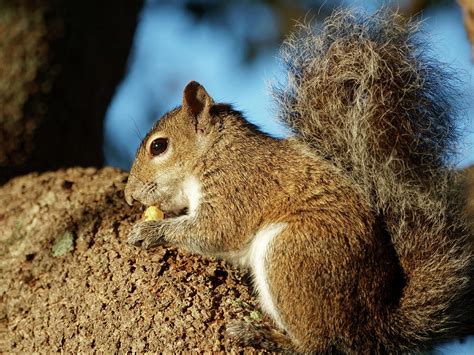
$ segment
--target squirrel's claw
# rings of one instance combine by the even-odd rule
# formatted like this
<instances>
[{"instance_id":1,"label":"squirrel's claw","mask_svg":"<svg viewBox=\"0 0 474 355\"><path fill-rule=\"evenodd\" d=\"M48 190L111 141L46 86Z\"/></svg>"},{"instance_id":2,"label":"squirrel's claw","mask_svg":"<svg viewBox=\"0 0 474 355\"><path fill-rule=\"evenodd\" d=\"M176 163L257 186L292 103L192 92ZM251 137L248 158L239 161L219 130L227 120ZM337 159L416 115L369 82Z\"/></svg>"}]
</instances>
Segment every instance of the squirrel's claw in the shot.
<instances>
[{"instance_id":1,"label":"squirrel's claw","mask_svg":"<svg viewBox=\"0 0 474 355\"><path fill-rule=\"evenodd\" d=\"M140 246L143 239L140 229L138 225L140 223L138 223L134 225L132 229L128 235L127 242L128 243L135 246Z\"/></svg>"},{"instance_id":2,"label":"squirrel's claw","mask_svg":"<svg viewBox=\"0 0 474 355\"><path fill-rule=\"evenodd\" d=\"M129 234L127 239L127 243L144 249L148 249L154 246L158 245L163 244L163 240L162 236L156 234L159 229L157 225L160 221L143 221L135 224Z\"/></svg>"}]
</instances>

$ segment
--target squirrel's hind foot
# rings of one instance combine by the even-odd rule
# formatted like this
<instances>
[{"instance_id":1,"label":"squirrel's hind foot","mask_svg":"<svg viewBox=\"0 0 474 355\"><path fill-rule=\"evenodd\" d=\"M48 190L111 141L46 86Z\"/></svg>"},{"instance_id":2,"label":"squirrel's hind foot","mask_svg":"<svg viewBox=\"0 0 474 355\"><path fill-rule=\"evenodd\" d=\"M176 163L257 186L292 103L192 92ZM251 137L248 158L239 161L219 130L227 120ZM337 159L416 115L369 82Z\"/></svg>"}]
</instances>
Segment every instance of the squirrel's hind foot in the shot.
<instances>
[{"instance_id":1,"label":"squirrel's hind foot","mask_svg":"<svg viewBox=\"0 0 474 355\"><path fill-rule=\"evenodd\" d=\"M271 351L282 352L288 354L295 353L291 339L285 334L273 328L269 325L264 323L256 324L252 322L239 320L234 320L228 324L226 331L232 338L236 339L239 344L243 346L252 346L262 348Z\"/></svg>"}]
</instances>

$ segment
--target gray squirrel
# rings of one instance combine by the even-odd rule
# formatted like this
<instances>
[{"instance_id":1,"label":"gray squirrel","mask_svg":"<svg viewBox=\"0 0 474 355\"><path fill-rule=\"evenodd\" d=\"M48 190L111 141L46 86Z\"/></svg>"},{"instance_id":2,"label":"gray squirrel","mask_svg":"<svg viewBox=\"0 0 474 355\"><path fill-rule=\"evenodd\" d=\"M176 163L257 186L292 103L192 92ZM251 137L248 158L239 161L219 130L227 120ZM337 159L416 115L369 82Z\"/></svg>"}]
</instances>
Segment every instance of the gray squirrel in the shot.
<instances>
[{"instance_id":1,"label":"gray squirrel","mask_svg":"<svg viewBox=\"0 0 474 355\"><path fill-rule=\"evenodd\" d=\"M146 249L156 245L169 244L203 255L225 259L250 271L261 307L274 322L275 328L259 328L244 322L229 324L228 331L243 343L291 351L324 353L333 352L356 353L423 351L437 342L473 332L472 291L473 250L463 210L464 199L450 161L458 136L456 95L444 66L429 58L416 36L417 25L388 10L366 17L339 10L326 20L321 29L304 26L283 44L282 56L288 70L287 82L273 88L279 108L279 119L293 132L288 139L274 138L262 132L228 104L216 103L199 83L192 81L184 89L182 105L163 116L143 140L138 150L125 191L126 202L140 201L143 205L160 207L169 218L155 221L140 221L132 227L128 242Z\"/></svg>"}]
</instances>

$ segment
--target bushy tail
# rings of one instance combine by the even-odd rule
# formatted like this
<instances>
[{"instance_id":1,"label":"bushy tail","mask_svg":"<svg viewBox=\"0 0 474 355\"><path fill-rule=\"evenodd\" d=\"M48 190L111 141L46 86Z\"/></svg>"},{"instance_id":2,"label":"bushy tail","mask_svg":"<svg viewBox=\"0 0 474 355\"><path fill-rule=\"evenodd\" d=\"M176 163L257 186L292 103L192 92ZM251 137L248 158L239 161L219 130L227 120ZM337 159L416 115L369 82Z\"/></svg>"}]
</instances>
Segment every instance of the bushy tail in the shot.
<instances>
[{"instance_id":1,"label":"bushy tail","mask_svg":"<svg viewBox=\"0 0 474 355\"><path fill-rule=\"evenodd\" d=\"M342 11L337 12L326 20L322 28L315 30L308 26L302 26L300 32L287 40L281 53L288 70L288 81L273 90L279 104L281 120L291 129L296 136L344 171L360 188L376 212L383 217L405 273L406 281L398 307L391 312L390 321L380 338L389 349L403 343L406 349L420 348L420 344L455 334L467 313L466 309L456 308L468 292L472 262L462 210L464 201L458 190L454 172L450 167L458 139L457 101L458 97L453 87L451 74L441 65L427 56L423 45L416 37L417 25L395 14L384 10L371 16L361 16Z\"/></svg>"}]
</instances>

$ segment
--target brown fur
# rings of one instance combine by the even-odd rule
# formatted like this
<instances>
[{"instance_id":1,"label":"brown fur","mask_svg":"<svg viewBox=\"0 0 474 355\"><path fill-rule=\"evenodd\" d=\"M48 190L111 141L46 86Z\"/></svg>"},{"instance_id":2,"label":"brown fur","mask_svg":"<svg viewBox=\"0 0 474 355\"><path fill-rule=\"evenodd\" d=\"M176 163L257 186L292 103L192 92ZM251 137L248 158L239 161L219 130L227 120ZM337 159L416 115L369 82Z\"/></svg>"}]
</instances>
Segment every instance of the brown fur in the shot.
<instances>
[{"instance_id":1,"label":"brown fur","mask_svg":"<svg viewBox=\"0 0 474 355\"><path fill-rule=\"evenodd\" d=\"M177 145L188 146L181 157L177 151L169 163L173 165L186 160L191 163L184 173L198 176L205 192L200 206L198 220L178 224L170 228L175 219L138 225L130 240L135 243L147 243L147 247L160 242L174 243L194 252L227 258L232 261L244 249L259 229L267 223L286 222L290 226L277 237L267 260L271 293L278 299L277 306L296 349L303 351L314 350L325 351L337 345L351 350L379 347L372 335L397 300L400 274L398 262L388 240L384 238L367 203L336 168L312 154L306 147L294 140L278 140L262 134L227 107L221 106L209 133L205 134L207 143L201 152L193 143L197 140L177 133L194 129L195 125L191 117L181 111L175 111L161 120L153 131L159 131ZM131 173L131 179L127 187L127 195L141 186L133 179L136 175L143 181L148 178L145 168L153 169L153 182L164 185L156 176L156 168L150 167L143 149L147 145L145 140ZM151 200L152 193L146 189L146 197L134 192L134 198L160 204L162 199ZM189 127L181 126L186 119ZM171 167L162 166L165 172Z\"/></svg>"},{"instance_id":2,"label":"brown fur","mask_svg":"<svg viewBox=\"0 0 474 355\"><path fill-rule=\"evenodd\" d=\"M453 311L453 305L463 300L471 281L472 255L468 248L466 224L462 212L465 200L450 166L456 147L458 132L457 110L460 106L457 100L458 95L452 86L453 76L444 65L429 58L424 45L416 38L417 25L395 14L381 11L370 18L339 11L329 18L320 33L316 34L308 27L303 26L299 35L291 37L284 46L282 54L289 68L288 82L274 91L281 108L280 118L296 133L297 137L312 147L314 151L345 171L347 176L358 186L374 211L382 215L404 271L407 284L398 310L392 317L389 332L396 343L406 340L406 350L415 347L417 342L450 334L451 330L472 320L473 313L466 302L466 308Z\"/></svg>"},{"instance_id":3,"label":"brown fur","mask_svg":"<svg viewBox=\"0 0 474 355\"><path fill-rule=\"evenodd\" d=\"M472 314L459 307L469 289L472 266L472 251L468 247L455 183L444 157L455 127L448 110L437 110L424 84L428 81L419 58L411 58L414 48L407 42L413 30L396 17L374 17L361 24L347 14L339 14L329 20L319 39L309 32L303 36L303 47L291 40L288 45L293 61L288 86L278 93L285 119L296 134L294 138L276 139L263 134L229 106L215 103L202 86L193 81L185 88L182 105L163 117L144 140L137 154L125 192L128 201L138 200L147 205L158 205L169 214L181 216L154 222L141 222L135 225L129 237L130 243L147 248L157 244L170 243L201 254L220 257L239 264L258 230L272 223L286 222L286 228L274 238L265 260L268 287L286 333L235 325L228 330L243 342L252 343L263 336L285 349L291 344L293 350L304 352L328 352L341 351L351 353L420 350L439 340L463 334L465 322ZM197 209L193 212L191 198L183 195L183 183L193 175L199 182L201 193ZM169 147L163 156L151 157L147 147L156 136L169 138ZM448 99L439 106L446 109Z\"/></svg>"}]
</instances>

